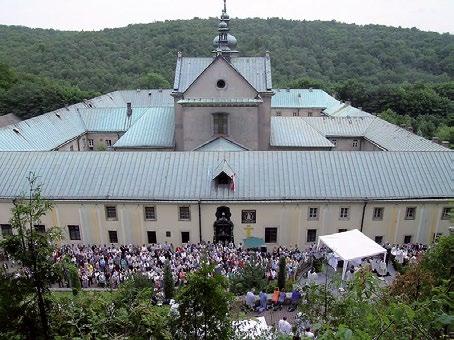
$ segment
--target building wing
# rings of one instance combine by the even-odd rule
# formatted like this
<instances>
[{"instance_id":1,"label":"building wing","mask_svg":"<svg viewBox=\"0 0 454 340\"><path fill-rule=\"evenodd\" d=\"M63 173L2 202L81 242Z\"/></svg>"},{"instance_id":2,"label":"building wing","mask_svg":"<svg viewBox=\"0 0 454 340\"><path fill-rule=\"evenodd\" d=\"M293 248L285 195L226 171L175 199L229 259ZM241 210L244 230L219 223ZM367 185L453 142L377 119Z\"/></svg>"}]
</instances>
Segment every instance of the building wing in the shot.
<instances>
[{"instance_id":1,"label":"building wing","mask_svg":"<svg viewBox=\"0 0 454 340\"><path fill-rule=\"evenodd\" d=\"M11 199L21 195L28 186L26 178L29 172L35 172L43 186L42 193L45 198L59 200L172 200L207 200L238 201L261 200L306 200L345 199L352 200L375 199L399 199L450 198L454 197L451 168L454 160L453 152L327 152L323 151L309 152L252 152L103 152L89 153L67 152L0 152L0 172L2 176L0 183L0 198ZM217 186L212 179L213 171L224 159L235 172L235 191Z\"/></svg>"},{"instance_id":2,"label":"building wing","mask_svg":"<svg viewBox=\"0 0 454 340\"><path fill-rule=\"evenodd\" d=\"M271 130L270 145L273 147L301 147L324 148L331 148L335 146L321 133L314 128L304 120L297 117L271 117Z\"/></svg>"},{"instance_id":3,"label":"building wing","mask_svg":"<svg viewBox=\"0 0 454 340\"><path fill-rule=\"evenodd\" d=\"M130 149L153 148L173 148L175 144L174 139L175 122L174 119L173 107L156 107L152 108L148 108L131 128L114 144L114 148L119 149Z\"/></svg>"},{"instance_id":4,"label":"building wing","mask_svg":"<svg viewBox=\"0 0 454 340\"><path fill-rule=\"evenodd\" d=\"M272 98L272 102L271 107L274 108L326 108L342 104L337 100L328 94L324 91L319 89L274 89L274 95Z\"/></svg>"}]
</instances>

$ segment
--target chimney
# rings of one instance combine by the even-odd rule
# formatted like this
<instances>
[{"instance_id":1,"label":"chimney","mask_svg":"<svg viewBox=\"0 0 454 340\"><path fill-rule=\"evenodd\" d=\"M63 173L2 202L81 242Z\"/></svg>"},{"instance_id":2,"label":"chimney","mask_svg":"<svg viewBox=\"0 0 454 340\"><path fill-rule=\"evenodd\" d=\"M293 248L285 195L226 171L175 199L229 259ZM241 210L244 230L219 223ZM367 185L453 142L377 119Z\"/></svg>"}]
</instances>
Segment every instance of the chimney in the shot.
<instances>
[{"instance_id":1,"label":"chimney","mask_svg":"<svg viewBox=\"0 0 454 340\"><path fill-rule=\"evenodd\" d=\"M309 87L309 92L312 92L313 90L313 88L311 87Z\"/></svg>"},{"instance_id":2,"label":"chimney","mask_svg":"<svg viewBox=\"0 0 454 340\"><path fill-rule=\"evenodd\" d=\"M443 141L442 140L441 145L447 148L451 147L450 146L450 142L448 141Z\"/></svg>"},{"instance_id":3,"label":"chimney","mask_svg":"<svg viewBox=\"0 0 454 340\"><path fill-rule=\"evenodd\" d=\"M132 116L132 107L130 102L128 102L127 105L127 116L130 117Z\"/></svg>"},{"instance_id":4,"label":"chimney","mask_svg":"<svg viewBox=\"0 0 454 340\"><path fill-rule=\"evenodd\" d=\"M407 129L409 132L413 133L413 127L412 126L408 126Z\"/></svg>"},{"instance_id":5,"label":"chimney","mask_svg":"<svg viewBox=\"0 0 454 340\"><path fill-rule=\"evenodd\" d=\"M348 106L352 105L351 104L351 103L348 99L346 102L345 100L345 105Z\"/></svg>"},{"instance_id":6,"label":"chimney","mask_svg":"<svg viewBox=\"0 0 454 340\"><path fill-rule=\"evenodd\" d=\"M287 87L286 92L290 92L290 89L288 88Z\"/></svg>"},{"instance_id":7,"label":"chimney","mask_svg":"<svg viewBox=\"0 0 454 340\"><path fill-rule=\"evenodd\" d=\"M358 108L361 112L362 110L362 106L359 106Z\"/></svg>"},{"instance_id":8,"label":"chimney","mask_svg":"<svg viewBox=\"0 0 454 340\"><path fill-rule=\"evenodd\" d=\"M439 138L437 137L433 137L432 140L432 142L439 144Z\"/></svg>"}]
</instances>

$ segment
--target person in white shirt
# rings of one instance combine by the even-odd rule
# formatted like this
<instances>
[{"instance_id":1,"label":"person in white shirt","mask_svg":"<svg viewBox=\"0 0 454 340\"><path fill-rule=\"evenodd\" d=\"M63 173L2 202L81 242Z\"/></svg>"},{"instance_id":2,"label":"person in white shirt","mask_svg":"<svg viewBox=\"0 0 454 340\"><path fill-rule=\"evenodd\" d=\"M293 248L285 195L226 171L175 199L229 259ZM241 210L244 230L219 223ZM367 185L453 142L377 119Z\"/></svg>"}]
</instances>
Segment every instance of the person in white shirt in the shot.
<instances>
[{"instance_id":1,"label":"person in white shirt","mask_svg":"<svg viewBox=\"0 0 454 340\"><path fill-rule=\"evenodd\" d=\"M253 290L252 291L248 291L246 295L246 306L247 304L249 308L254 309L255 305L255 302L256 298Z\"/></svg>"},{"instance_id":2,"label":"person in white shirt","mask_svg":"<svg viewBox=\"0 0 454 340\"><path fill-rule=\"evenodd\" d=\"M283 317L283 319L279 320L278 324L278 328L281 333L286 334L291 334L292 327L290 323L288 322L286 317Z\"/></svg>"},{"instance_id":3,"label":"person in white shirt","mask_svg":"<svg viewBox=\"0 0 454 340\"><path fill-rule=\"evenodd\" d=\"M304 336L308 338L315 338L315 337L314 333L311 332L309 327L307 327L304 333Z\"/></svg>"}]
</instances>

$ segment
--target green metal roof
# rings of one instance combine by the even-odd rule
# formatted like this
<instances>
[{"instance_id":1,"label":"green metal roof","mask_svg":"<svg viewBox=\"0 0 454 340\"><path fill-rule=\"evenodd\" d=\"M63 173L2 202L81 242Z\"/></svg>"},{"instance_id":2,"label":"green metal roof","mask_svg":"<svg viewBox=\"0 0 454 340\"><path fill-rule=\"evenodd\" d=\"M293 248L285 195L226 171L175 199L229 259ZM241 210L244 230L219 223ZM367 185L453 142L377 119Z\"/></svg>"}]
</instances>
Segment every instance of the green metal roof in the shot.
<instances>
[{"instance_id":1,"label":"green metal roof","mask_svg":"<svg viewBox=\"0 0 454 340\"><path fill-rule=\"evenodd\" d=\"M324 91L319 89L273 89L274 95L272 98L272 102L271 104L272 108L325 108L341 103L333 97L329 95Z\"/></svg>"},{"instance_id":2,"label":"green metal roof","mask_svg":"<svg viewBox=\"0 0 454 340\"><path fill-rule=\"evenodd\" d=\"M451 151L447 148L374 116L371 115L366 117L272 117L271 124L271 145L278 147L332 147L334 146L326 137L336 137L351 138L353 137L364 138L375 144L385 150L392 151Z\"/></svg>"},{"instance_id":3,"label":"green metal roof","mask_svg":"<svg viewBox=\"0 0 454 340\"><path fill-rule=\"evenodd\" d=\"M266 92L271 91L272 87L271 72L271 66L269 57L231 57L230 64L259 92ZM185 92L189 87L206 68L213 62L214 58L184 57L178 57L175 71L174 92Z\"/></svg>"},{"instance_id":4,"label":"green metal roof","mask_svg":"<svg viewBox=\"0 0 454 340\"><path fill-rule=\"evenodd\" d=\"M247 151L248 149L241 145L226 138L222 137L217 137L199 146L192 151Z\"/></svg>"},{"instance_id":5,"label":"green metal roof","mask_svg":"<svg viewBox=\"0 0 454 340\"><path fill-rule=\"evenodd\" d=\"M148 108L131 128L114 144L114 148L174 148L174 133L175 127L173 107L156 107L154 108Z\"/></svg>"},{"instance_id":6,"label":"green metal roof","mask_svg":"<svg viewBox=\"0 0 454 340\"><path fill-rule=\"evenodd\" d=\"M42 193L44 198L59 200L194 200L246 201L263 200L316 200L337 199L341 200L384 199L450 199L454 197L452 182L452 167L454 160L454 152L323 152L263 152L257 151L241 152L0 152L0 198L12 199L27 191L28 186L26 178L33 171L42 183ZM227 161L235 176L235 190L217 185L213 179L213 171L223 160Z\"/></svg>"},{"instance_id":7,"label":"green metal roof","mask_svg":"<svg viewBox=\"0 0 454 340\"><path fill-rule=\"evenodd\" d=\"M335 146L319 132L310 125L304 120L299 117L271 117L271 130L270 145L278 147L303 147L326 148L332 148Z\"/></svg>"}]
</instances>

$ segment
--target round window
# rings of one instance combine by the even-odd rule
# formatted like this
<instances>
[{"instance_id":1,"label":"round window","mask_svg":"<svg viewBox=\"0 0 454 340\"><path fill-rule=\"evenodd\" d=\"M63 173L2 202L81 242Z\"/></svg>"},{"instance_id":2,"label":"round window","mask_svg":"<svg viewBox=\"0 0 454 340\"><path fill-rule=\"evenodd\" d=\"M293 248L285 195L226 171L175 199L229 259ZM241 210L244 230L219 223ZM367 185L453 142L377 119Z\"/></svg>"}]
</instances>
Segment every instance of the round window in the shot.
<instances>
[{"instance_id":1,"label":"round window","mask_svg":"<svg viewBox=\"0 0 454 340\"><path fill-rule=\"evenodd\" d=\"M217 83L217 87L221 89L224 88L225 88L226 84L226 83L225 81L221 79L222 80L218 80Z\"/></svg>"}]
</instances>

